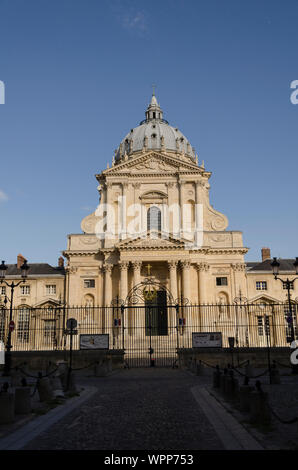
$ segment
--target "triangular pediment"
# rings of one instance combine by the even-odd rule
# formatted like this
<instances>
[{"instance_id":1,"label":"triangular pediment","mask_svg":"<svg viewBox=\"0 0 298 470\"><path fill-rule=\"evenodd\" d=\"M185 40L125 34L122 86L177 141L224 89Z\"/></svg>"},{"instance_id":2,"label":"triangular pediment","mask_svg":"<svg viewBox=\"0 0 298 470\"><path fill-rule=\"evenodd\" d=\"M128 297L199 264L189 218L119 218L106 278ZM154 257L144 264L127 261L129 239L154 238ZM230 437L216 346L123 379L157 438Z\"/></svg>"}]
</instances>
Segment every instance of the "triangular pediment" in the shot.
<instances>
[{"instance_id":1,"label":"triangular pediment","mask_svg":"<svg viewBox=\"0 0 298 470\"><path fill-rule=\"evenodd\" d=\"M185 245L186 241L179 239L174 238L164 233L152 231L148 231L143 234L137 237L125 239L118 243L115 247L121 251L123 250L138 249L185 249Z\"/></svg>"},{"instance_id":2,"label":"triangular pediment","mask_svg":"<svg viewBox=\"0 0 298 470\"><path fill-rule=\"evenodd\" d=\"M175 173L178 171L189 171L193 173L202 174L203 170L194 163L184 160L182 156L175 156L165 153L152 151L144 154L133 156L109 169L103 171L103 174L111 176L114 175L119 175L127 173L142 174L146 173L159 174L163 173L168 174Z\"/></svg>"}]
</instances>

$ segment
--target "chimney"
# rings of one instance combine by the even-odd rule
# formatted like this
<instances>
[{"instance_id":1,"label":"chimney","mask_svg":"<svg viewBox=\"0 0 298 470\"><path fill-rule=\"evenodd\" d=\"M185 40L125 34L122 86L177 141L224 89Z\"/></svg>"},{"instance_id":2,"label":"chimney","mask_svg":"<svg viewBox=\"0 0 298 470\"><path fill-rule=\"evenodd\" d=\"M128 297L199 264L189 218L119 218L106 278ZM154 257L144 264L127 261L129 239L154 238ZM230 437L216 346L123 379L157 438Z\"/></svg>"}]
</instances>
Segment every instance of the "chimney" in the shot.
<instances>
[{"instance_id":1,"label":"chimney","mask_svg":"<svg viewBox=\"0 0 298 470\"><path fill-rule=\"evenodd\" d=\"M262 258L262 262L268 259L272 259L271 258L270 248L265 247L261 249Z\"/></svg>"},{"instance_id":2,"label":"chimney","mask_svg":"<svg viewBox=\"0 0 298 470\"><path fill-rule=\"evenodd\" d=\"M17 257L17 268L20 269L23 264L26 260L23 256L24 255L20 254Z\"/></svg>"},{"instance_id":3,"label":"chimney","mask_svg":"<svg viewBox=\"0 0 298 470\"><path fill-rule=\"evenodd\" d=\"M63 268L64 266L64 259L61 255L61 257L59 257L58 262L58 267Z\"/></svg>"}]
</instances>

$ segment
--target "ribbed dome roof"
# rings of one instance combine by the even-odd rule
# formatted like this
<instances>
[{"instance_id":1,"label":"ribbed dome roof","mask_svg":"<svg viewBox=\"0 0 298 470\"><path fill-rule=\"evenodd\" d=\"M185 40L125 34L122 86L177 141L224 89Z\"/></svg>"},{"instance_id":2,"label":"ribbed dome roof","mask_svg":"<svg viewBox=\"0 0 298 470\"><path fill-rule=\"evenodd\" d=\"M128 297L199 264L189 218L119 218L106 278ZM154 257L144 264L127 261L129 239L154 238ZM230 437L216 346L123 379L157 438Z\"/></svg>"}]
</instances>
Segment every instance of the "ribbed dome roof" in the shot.
<instances>
[{"instance_id":1,"label":"ribbed dome roof","mask_svg":"<svg viewBox=\"0 0 298 470\"><path fill-rule=\"evenodd\" d=\"M183 134L176 128L170 126L168 122L163 119L163 113L158 103L154 94L145 114L146 115L146 119L128 133L122 141L115 153L116 162L120 160L125 154L129 154L143 150L141 149L149 150L153 149L158 150L168 150L180 153L189 157L192 161L196 160L195 150Z\"/></svg>"}]
</instances>

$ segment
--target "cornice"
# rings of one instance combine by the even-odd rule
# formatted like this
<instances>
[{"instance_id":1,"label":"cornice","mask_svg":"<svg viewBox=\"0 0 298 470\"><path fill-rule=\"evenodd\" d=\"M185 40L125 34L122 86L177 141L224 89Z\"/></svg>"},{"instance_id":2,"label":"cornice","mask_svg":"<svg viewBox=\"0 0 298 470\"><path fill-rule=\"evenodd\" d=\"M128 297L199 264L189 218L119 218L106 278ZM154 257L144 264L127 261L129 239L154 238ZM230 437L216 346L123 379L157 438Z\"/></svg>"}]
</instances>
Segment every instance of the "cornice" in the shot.
<instances>
[{"instance_id":1,"label":"cornice","mask_svg":"<svg viewBox=\"0 0 298 470\"><path fill-rule=\"evenodd\" d=\"M70 256L88 256L98 254L99 250L67 250L63 252L63 255L67 257Z\"/></svg>"}]
</instances>

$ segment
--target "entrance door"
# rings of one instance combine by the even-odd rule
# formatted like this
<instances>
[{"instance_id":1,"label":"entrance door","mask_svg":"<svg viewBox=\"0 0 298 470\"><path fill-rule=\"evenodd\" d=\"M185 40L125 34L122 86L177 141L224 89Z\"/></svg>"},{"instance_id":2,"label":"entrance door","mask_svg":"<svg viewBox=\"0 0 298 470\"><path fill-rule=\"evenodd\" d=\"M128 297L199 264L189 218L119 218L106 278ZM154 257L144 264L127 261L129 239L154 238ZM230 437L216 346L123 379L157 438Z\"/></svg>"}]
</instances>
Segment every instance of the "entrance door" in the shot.
<instances>
[{"instance_id":1,"label":"entrance door","mask_svg":"<svg viewBox=\"0 0 298 470\"><path fill-rule=\"evenodd\" d=\"M168 336L168 326L167 303L167 297L165 291L160 290L157 293L156 299L152 301L146 301L145 305L145 326L146 336Z\"/></svg>"}]
</instances>

